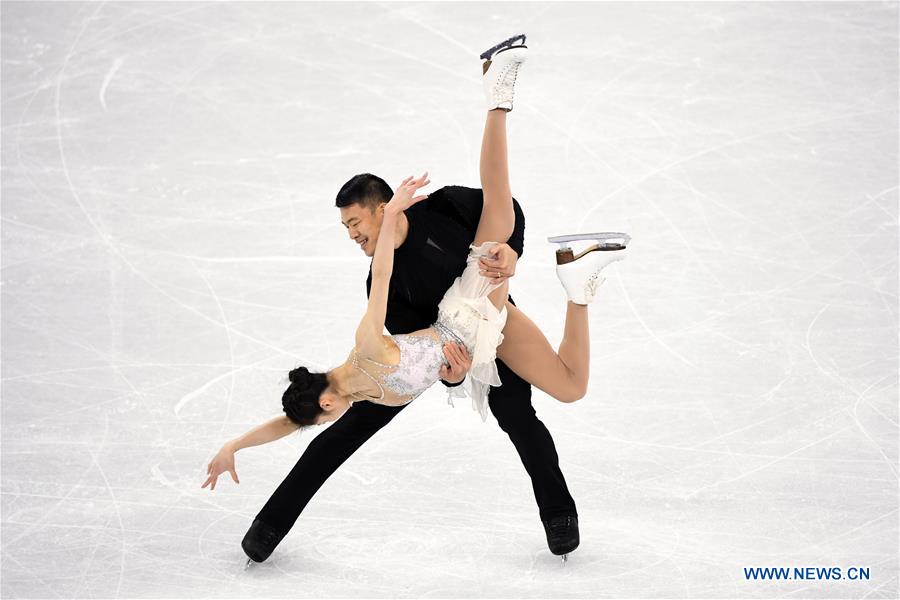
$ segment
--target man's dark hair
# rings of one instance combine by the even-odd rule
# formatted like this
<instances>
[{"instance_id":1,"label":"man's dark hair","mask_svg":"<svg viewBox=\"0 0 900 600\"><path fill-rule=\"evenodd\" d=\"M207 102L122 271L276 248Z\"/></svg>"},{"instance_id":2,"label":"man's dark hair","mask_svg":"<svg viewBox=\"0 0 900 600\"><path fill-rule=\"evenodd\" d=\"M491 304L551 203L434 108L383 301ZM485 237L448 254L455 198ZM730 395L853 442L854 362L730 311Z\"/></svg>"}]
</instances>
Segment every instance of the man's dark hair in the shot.
<instances>
[{"instance_id":1,"label":"man's dark hair","mask_svg":"<svg viewBox=\"0 0 900 600\"><path fill-rule=\"evenodd\" d=\"M342 186L336 197L335 206L339 208L347 207L356 204L361 204L374 211L380 203L390 201L393 195L393 191L383 179L369 173L362 173L354 176Z\"/></svg>"}]
</instances>

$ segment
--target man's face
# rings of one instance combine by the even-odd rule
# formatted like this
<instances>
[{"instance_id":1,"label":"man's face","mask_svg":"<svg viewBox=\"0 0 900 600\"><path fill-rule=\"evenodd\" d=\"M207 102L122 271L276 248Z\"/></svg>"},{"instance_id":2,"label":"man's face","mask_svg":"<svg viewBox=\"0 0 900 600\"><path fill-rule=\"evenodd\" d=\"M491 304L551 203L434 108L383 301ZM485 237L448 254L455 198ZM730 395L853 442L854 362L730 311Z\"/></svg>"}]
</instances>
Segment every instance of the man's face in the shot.
<instances>
[{"instance_id":1,"label":"man's face","mask_svg":"<svg viewBox=\"0 0 900 600\"><path fill-rule=\"evenodd\" d=\"M372 257L375 251L378 235L383 219L383 209L384 205L382 202L374 211L362 204L355 204L340 208L342 224L347 228L350 239L360 246L366 256Z\"/></svg>"}]
</instances>

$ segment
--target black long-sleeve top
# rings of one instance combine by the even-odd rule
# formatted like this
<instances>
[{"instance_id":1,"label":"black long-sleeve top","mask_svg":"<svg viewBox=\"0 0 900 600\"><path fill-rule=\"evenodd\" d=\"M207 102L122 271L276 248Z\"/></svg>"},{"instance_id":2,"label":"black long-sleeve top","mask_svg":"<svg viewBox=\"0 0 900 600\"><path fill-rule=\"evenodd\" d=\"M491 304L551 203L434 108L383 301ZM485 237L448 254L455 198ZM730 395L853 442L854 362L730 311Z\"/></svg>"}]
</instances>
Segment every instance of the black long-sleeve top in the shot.
<instances>
[{"instance_id":1,"label":"black long-sleeve top","mask_svg":"<svg viewBox=\"0 0 900 600\"><path fill-rule=\"evenodd\" d=\"M449 186L438 189L423 200L405 211L409 226L406 239L394 253L393 271L389 287L385 325L390 334L403 334L429 327L436 321L438 305L453 282L464 271L469 246L474 240L483 204L483 190L458 186ZM524 215L517 201L513 199L515 218L514 231L507 242L521 258L524 242ZM366 284L368 296L371 288L371 264Z\"/></svg>"}]
</instances>

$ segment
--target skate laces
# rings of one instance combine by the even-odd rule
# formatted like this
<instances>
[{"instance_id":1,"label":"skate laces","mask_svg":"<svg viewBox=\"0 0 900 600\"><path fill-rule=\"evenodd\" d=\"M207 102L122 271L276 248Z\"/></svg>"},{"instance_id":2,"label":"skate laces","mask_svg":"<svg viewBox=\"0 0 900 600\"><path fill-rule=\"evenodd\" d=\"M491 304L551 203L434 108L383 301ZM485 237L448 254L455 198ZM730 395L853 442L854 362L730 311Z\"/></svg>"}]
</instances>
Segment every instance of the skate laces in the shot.
<instances>
[{"instance_id":1,"label":"skate laces","mask_svg":"<svg viewBox=\"0 0 900 600\"><path fill-rule=\"evenodd\" d=\"M601 271L614 261L609 261L598 268L593 272L585 283L586 300L591 301L596 293L598 288L606 279L601 276Z\"/></svg>"},{"instance_id":2,"label":"skate laces","mask_svg":"<svg viewBox=\"0 0 900 600\"><path fill-rule=\"evenodd\" d=\"M585 284L585 290L586 300L591 301L596 293L598 287L606 279L599 276L602 268L593 272Z\"/></svg>"},{"instance_id":3,"label":"skate laces","mask_svg":"<svg viewBox=\"0 0 900 600\"><path fill-rule=\"evenodd\" d=\"M493 97L495 102L512 102L513 100L515 82L517 78L517 74L522 62L517 61L511 63L506 66L497 79L492 88Z\"/></svg>"}]
</instances>

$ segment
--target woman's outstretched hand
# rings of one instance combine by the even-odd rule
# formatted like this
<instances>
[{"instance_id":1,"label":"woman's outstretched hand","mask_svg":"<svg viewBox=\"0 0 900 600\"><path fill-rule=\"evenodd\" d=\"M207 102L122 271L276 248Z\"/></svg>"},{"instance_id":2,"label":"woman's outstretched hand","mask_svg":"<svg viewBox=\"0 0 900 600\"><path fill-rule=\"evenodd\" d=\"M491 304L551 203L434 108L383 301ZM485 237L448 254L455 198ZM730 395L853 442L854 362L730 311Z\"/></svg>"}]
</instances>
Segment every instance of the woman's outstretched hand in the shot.
<instances>
[{"instance_id":1,"label":"woman's outstretched hand","mask_svg":"<svg viewBox=\"0 0 900 600\"><path fill-rule=\"evenodd\" d=\"M209 464L207 469L208 477L201 487L204 488L211 483L211 491L215 489L216 483L218 476L227 471L230 472L232 478L236 483L240 483L235 470L234 457L235 452L227 443L219 451Z\"/></svg>"},{"instance_id":2,"label":"woman's outstretched hand","mask_svg":"<svg viewBox=\"0 0 900 600\"><path fill-rule=\"evenodd\" d=\"M518 254L506 242L495 246L488 251L489 256L479 259L479 265L481 269L479 272L482 276L494 279L501 283L504 278L512 277L515 273L515 269L518 258Z\"/></svg>"},{"instance_id":3,"label":"woman's outstretched hand","mask_svg":"<svg viewBox=\"0 0 900 600\"><path fill-rule=\"evenodd\" d=\"M464 345L449 342L444 345L443 352L450 366L442 365L439 374L441 379L449 383L455 384L460 382L465 378L466 374L471 366L471 359Z\"/></svg>"},{"instance_id":4,"label":"woman's outstretched hand","mask_svg":"<svg viewBox=\"0 0 900 600\"><path fill-rule=\"evenodd\" d=\"M385 206L385 212L388 213L398 214L418 202L427 198L427 195L421 195L413 197L414 192L430 183L427 171L420 178L407 177L398 187L390 201Z\"/></svg>"}]
</instances>

